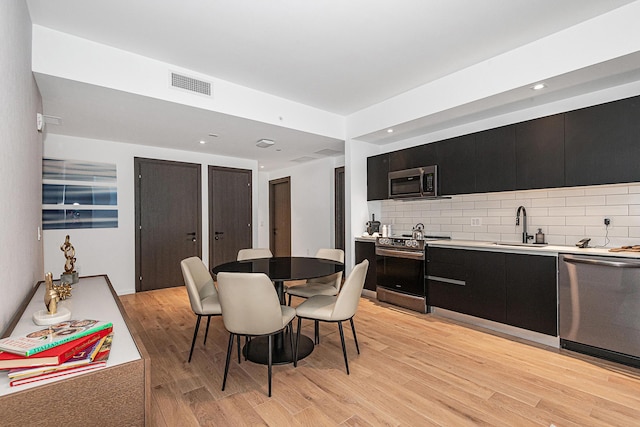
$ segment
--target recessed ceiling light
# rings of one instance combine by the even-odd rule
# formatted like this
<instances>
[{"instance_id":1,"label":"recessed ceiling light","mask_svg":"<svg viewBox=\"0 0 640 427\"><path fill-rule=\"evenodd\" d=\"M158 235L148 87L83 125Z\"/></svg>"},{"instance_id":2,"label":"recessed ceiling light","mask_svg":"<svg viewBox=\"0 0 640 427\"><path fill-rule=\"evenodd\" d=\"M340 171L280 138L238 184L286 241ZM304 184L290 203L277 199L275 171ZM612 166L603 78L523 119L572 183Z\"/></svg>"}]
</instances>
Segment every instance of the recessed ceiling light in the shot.
<instances>
[{"instance_id":1,"label":"recessed ceiling light","mask_svg":"<svg viewBox=\"0 0 640 427\"><path fill-rule=\"evenodd\" d=\"M260 169L264 169L264 165L260 165Z\"/></svg>"},{"instance_id":2,"label":"recessed ceiling light","mask_svg":"<svg viewBox=\"0 0 640 427\"><path fill-rule=\"evenodd\" d=\"M203 145L206 144L206 141L202 140L200 140L199 143Z\"/></svg>"},{"instance_id":3,"label":"recessed ceiling light","mask_svg":"<svg viewBox=\"0 0 640 427\"><path fill-rule=\"evenodd\" d=\"M534 90L540 90L545 88L546 86L546 85L542 83L539 83L535 85L531 88Z\"/></svg>"},{"instance_id":4,"label":"recessed ceiling light","mask_svg":"<svg viewBox=\"0 0 640 427\"><path fill-rule=\"evenodd\" d=\"M395 131L391 128L389 128L388 130L387 128L387 133L392 133Z\"/></svg>"}]
</instances>

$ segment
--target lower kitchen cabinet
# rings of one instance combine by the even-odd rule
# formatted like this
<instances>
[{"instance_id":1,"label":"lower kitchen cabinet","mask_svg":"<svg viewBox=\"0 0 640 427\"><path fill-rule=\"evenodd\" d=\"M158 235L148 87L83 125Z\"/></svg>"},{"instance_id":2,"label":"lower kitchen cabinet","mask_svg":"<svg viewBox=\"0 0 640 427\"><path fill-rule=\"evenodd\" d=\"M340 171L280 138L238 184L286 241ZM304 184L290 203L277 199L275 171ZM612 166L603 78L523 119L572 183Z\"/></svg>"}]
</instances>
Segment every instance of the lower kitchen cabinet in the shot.
<instances>
[{"instance_id":1,"label":"lower kitchen cabinet","mask_svg":"<svg viewBox=\"0 0 640 427\"><path fill-rule=\"evenodd\" d=\"M372 291L376 291L377 280L376 265L375 242L367 242L355 241L355 259L356 265L366 259L369 261L369 265L366 276L364 288Z\"/></svg>"},{"instance_id":2,"label":"lower kitchen cabinet","mask_svg":"<svg viewBox=\"0 0 640 427\"><path fill-rule=\"evenodd\" d=\"M553 336L557 336L557 256L541 256L518 254L505 254L506 280L507 285L506 290L506 320L507 324Z\"/></svg>"},{"instance_id":3,"label":"lower kitchen cabinet","mask_svg":"<svg viewBox=\"0 0 640 427\"><path fill-rule=\"evenodd\" d=\"M553 336L557 335L556 283L557 257L459 249L427 247L427 296L429 305Z\"/></svg>"}]
</instances>

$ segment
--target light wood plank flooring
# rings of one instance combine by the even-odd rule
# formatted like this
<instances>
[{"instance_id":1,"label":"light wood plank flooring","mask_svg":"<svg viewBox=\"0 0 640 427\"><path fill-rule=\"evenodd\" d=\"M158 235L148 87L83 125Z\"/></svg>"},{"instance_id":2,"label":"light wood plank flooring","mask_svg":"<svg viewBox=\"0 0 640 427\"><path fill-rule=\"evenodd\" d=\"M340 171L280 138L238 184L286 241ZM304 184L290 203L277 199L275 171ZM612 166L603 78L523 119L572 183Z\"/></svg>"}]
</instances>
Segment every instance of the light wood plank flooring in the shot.
<instances>
[{"instance_id":1,"label":"light wood plank flooring","mask_svg":"<svg viewBox=\"0 0 640 427\"><path fill-rule=\"evenodd\" d=\"M351 376L346 373L336 324L321 324L321 344L295 368L291 365L274 366L273 397L267 398L267 366L232 359L226 390L222 392L221 387L228 335L219 316L212 319L207 344L203 346L205 320L201 327L192 362L187 362L195 321L184 287L140 293L121 297L124 306L151 357L151 425L156 426L240 425L301 426L432 426L529 426L640 426L640 370L605 362L585 356L522 342L431 315L418 314L369 299L362 298L355 320L361 353L357 355L348 322L345 327ZM313 337L313 323L303 323L303 333Z\"/></svg>"}]
</instances>

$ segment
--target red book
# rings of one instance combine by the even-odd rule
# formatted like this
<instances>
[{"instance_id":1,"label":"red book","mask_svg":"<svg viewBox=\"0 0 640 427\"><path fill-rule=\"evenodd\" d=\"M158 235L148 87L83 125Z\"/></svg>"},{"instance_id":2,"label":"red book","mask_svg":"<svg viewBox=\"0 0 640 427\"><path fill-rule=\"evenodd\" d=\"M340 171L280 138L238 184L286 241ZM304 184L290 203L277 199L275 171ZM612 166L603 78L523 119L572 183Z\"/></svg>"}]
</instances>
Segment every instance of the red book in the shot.
<instances>
[{"instance_id":1,"label":"red book","mask_svg":"<svg viewBox=\"0 0 640 427\"><path fill-rule=\"evenodd\" d=\"M53 366L58 365L64 362L101 339L112 331L112 327L107 328L94 333L60 345L38 353L35 355L27 357L7 352L0 351L0 370L19 368L26 368L40 366Z\"/></svg>"},{"instance_id":2,"label":"red book","mask_svg":"<svg viewBox=\"0 0 640 427\"><path fill-rule=\"evenodd\" d=\"M100 362L95 362L87 365L83 365L62 370L43 374L37 376L13 380L8 384L12 387L31 383L53 378L63 377L69 375L81 372L84 372L106 367L107 362L105 360Z\"/></svg>"}]
</instances>

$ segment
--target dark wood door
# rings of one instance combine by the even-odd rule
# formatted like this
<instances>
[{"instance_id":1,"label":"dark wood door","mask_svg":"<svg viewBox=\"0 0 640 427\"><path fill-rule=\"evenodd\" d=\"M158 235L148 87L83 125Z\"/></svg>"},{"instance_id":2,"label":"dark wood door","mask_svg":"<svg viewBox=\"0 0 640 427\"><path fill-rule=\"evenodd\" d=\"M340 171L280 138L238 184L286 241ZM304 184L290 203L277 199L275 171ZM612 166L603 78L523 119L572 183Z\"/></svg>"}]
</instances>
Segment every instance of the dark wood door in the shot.
<instances>
[{"instance_id":1,"label":"dark wood door","mask_svg":"<svg viewBox=\"0 0 640 427\"><path fill-rule=\"evenodd\" d=\"M389 153L389 171L395 171L439 164L439 160L437 156L437 152L434 144L424 144L421 145Z\"/></svg>"},{"instance_id":2,"label":"dark wood door","mask_svg":"<svg viewBox=\"0 0 640 427\"><path fill-rule=\"evenodd\" d=\"M335 248L345 250L345 173L345 167L340 167L335 169L334 173L335 181L334 201L335 209L334 221L335 223Z\"/></svg>"},{"instance_id":3,"label":"dark wood door","mask_svg":"<svg viewBox=\"0 0 640 427\"><path fill-rule=\"evenodd\" d=\"M179 261L191 256L201 256L200 229L201 231L201 165L150 159L134 158L136 177L135 193L136 207L136 291L143 291L184 285Z\"/></svg>"},{"instance_id":4,"label":"dark wood door","mask_svg":"<svg viewBox=\"0 0 640 427\"><path fill-rule=\"evenodd\" d=\"M564 172L565 159L564 154L564 114L558 114L516 124L516 189L525 189L555 188L564 186L565 181Z\"/></svg>"},{"instance_id":5,"label":"dark wood door","mask_svg":"<svg viewBox=\"0 0 640 427\"><path fill-rule=\"evenodd\" d=\"M276 180L270 181L269 203L270 207L270 248L274 256L291 256L291 205L290 176Z\"/></svg>"},{"instance_id":6,"label":"dark wood door","mask_svg":"<svg viewBox=\"0 0 640 427\"><path fill-rule=\"evenodd\" d=\"M252 171L248 170L209 166L208 170L209 206L209 267L236 260L238 251L244 248L251 248L252 242Z\"/></svg>"},{"instance_id":7,"label":"dark wood door","mask_svg":"<svg viewBox=\"0 0 640 427\"><path fill-rule=\"evenodd\" d=\"M361 262L365 259L369 261L369 267L367 271L364 288L372 291L376 291L377 281L377 273L376 264L377 260L375 252L375 242L369 242L355 241L355 263L357 264Z\"/></svg>"}]
</instances>

